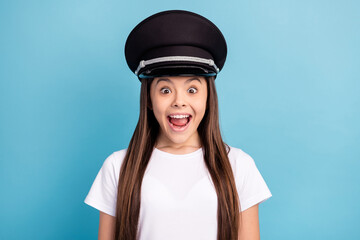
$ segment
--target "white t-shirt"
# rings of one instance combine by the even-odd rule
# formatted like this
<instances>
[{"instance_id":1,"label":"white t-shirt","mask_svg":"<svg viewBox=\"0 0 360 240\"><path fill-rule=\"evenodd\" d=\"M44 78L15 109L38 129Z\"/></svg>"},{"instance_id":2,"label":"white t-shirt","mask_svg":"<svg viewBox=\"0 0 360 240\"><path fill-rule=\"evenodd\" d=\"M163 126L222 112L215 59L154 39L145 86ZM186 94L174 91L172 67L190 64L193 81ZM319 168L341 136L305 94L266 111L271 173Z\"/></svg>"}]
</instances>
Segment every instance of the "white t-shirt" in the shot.
<instances>
[{"instance_id":1,"label":"white t-shirt","mask_svg":"<svg viewBox=\"0 0 360 240\"><path fill-rule=\"evenodd\" d=\"M141 190L141 199L138 238L140 240L181 240L185 239L190 240L216 240L217 232L217 195L210 175L204 163L202 147L191 153L179 155L173 154L154 148L153 152L144 175ZM253 159L241 149L230 146L229 158L233 171L240 202L241 212L256 204L263 202L272 196L271 192L257 168ZM97 175L88 194L85 199L85 203L97 209L115 217L116 208L117 186L121 164L126 153L126 149L115 152L108 156Z\"/></svg>"}]
</instances>

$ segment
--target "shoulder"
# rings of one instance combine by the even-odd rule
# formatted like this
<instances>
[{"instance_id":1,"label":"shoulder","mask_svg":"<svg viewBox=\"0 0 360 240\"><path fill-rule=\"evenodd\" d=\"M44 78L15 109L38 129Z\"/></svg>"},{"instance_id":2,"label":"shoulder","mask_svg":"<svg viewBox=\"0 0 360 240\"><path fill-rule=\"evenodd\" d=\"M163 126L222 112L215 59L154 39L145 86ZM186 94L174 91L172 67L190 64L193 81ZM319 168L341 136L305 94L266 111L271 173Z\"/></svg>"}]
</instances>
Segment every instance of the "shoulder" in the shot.
<instances>
[{"instance_id":1,"label":"shoulder","mask_svg":"<svg viewBox=\"0 0 360 240\"><path fill-rule=\"evenodd\" d=\"M127 150L127 148L126 148L124 149L123 149L115 151L111 154L114 160L117 161L122 161L124 158L126 154Z\"/></svg>"},{"instance_id":2,"label":"shoulder","mask_svg":"<svg viewBox=\"0 0 360 240\"><path fill-rule=\"evenodd\" d=\"M229 145L230 149L229 153L228 154L229 160L232 166L235 171L244 171L250 167L255 164L255 163L252 157L246 152L243 149L235 147Z\"/></svg>"},{"instance_id":3,"label":"shoulder","mask_svg":"<svg viewBox=\"0 0 360 240\"><path fill-rule=\"evenodd\" d=\"M112 180L111 181L114 185L115 186L117 184L121 166L122 163L126 154L127 149L120 149L122 150L115 151L109 155L108 155L104 161L100 171L106 180L107 178Z\"/></svg>"},{"instance_id":4,"label":"shoulder","mask_svg":"<svg viewBox=\"0 0 360 240\"><path fill-rule=\"evenodd\" d=\"M127 148L126 148L124 149L123 149L115 151L111 154L110 154L106 160L107 161L108 161L115 167L119 169L125 157L127 150Z\"/></svg>"},{"instance_id":5,"label":"shoulder","mask_svg":"<svg viewBox=\"0 0 360 240\"><path fill-rule=\"evenodd\" d=\"M239 162L243 163L252 160L252 158L248 153L243 150L239 148L235 147L229 145L230 149L228 156L230 161Z\"/></svg>"},{"instance_id":6,"label":"shoulder","mask_svg":"<svg viewBox=\"0 0 360 240\"><path fill-rule=\"evenodd\" d=\"M117 174L118 170L120 170L120 168L126 154L127 149L123 149L112 152L109 156L108 154L106 158L103 162L102 168L106 171L109 172L110 170L113 174Z\"/></svg>"}]
</instances>

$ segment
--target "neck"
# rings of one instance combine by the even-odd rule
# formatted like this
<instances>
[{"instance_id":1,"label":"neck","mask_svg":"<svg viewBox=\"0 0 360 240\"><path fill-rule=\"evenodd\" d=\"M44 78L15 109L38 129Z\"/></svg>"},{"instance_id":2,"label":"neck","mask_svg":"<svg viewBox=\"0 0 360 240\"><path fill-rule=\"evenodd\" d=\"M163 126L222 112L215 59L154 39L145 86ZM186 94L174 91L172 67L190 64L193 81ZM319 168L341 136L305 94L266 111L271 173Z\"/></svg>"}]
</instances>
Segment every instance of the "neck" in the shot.
<instances>
[{"instance_id":1,"label":"neck","mask_svg":"<svg viewBox=\"0 0 360 240\"><path fill-rule=\"evenodd\" d=\"M157 140L155 144L155 147L159 149L166 149L170 150L172 149L177 151L182 150L187 150L187 149L191 150L198 149L202 147L201 144L200 137L197 131L190 137L190 138L183 142L175 142L167 138L162 134L159 135Z\"/></svg>"}]
</instances>

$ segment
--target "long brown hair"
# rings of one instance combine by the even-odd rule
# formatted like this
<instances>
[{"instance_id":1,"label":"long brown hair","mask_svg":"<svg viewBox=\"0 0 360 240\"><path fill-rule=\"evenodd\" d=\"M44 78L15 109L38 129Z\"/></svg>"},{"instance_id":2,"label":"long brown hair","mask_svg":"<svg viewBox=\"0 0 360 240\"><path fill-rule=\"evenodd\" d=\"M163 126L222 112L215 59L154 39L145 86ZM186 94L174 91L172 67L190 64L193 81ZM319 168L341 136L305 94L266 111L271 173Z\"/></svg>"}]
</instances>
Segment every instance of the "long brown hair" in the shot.
<instances>
[{"instance_id":1,"label":"long brown hair","mask_svg":"<svg viewBox=\"0 0 360 240\"><path fill-rule=\"evenodd\" d=\"M125 156L122 164L119 177L116 213L116 217L115 240L137 240L138 227L141 196L141 186L143 177L157 139L159 131L159 125L151 109L150 86L153 79L141 79L140 108L140 113L138 123L131 139ZM204 161L213 181L218 198L217 219L218 229L217 236L217 240L238 240L238 234L239 224L241 217L240 204L232 170L228 157L229 147L222 139L219 124L218 99L215 84L215 76L206 77L208 92L206 111L204 116L198 127L198 130L204 155Z\"/></svg>"}]
</instances>

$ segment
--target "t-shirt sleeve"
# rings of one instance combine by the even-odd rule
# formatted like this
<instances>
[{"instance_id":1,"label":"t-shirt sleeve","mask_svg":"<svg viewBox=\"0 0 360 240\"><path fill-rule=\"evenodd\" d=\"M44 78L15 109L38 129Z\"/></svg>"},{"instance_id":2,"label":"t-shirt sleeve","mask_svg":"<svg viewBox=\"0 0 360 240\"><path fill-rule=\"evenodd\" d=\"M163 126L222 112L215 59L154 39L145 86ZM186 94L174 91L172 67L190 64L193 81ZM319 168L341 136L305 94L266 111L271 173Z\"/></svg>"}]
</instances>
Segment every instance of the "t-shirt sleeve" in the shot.
<instances>
[{"instance_id":1,"label":"t-shirt sleeve","mask_svg":"<svg viewBox=\"0 0 360 240\"><path fill-rule=\"evenodd\" d=\"M238 195L240 200L241 212L257 204L259 204L270 198L272 195L267 185L259 171L252 157L243 151L238 158L236 162L237 171L236 175Z\"/></svg>"},{"instance_id":2,"label":"t-shirt sleeve","mask_svg":"<svg viewBox=\"0 0 360 240\"><path fill-rule=\"evenodd\" d=\"M117 181L115 161L114 157L114 153L107 157L97 175L84 201L87 204L95 208L112 216L115 216L116 211L117 191Z\"/></svg>"}]
</instances>

